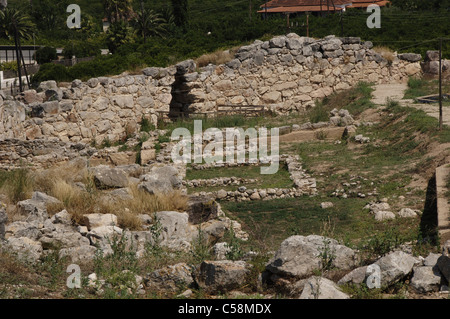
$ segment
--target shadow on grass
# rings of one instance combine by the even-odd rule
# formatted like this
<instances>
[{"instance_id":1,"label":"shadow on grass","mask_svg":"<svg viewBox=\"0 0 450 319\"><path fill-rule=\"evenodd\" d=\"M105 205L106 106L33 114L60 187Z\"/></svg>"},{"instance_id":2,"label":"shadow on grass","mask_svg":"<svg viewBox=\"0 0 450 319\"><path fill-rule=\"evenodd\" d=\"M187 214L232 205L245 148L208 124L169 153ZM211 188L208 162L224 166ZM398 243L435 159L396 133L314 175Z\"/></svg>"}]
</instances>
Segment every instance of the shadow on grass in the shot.
<instances>
[{"instance_id":1,"label":"shadow on grass","mask_svg":"<svg viewBox=\"0 0 450 319\"><path fill-rule=\"evenodd\" d=\"M437 197L436 182L436 178L435 173L428 182L426 196L423 213L420 224L420 229L423 239L431 241L434 244L436 244L438 240L438 235L437 228L438 224L437 207Z\"/></svg>"}]
</instances>

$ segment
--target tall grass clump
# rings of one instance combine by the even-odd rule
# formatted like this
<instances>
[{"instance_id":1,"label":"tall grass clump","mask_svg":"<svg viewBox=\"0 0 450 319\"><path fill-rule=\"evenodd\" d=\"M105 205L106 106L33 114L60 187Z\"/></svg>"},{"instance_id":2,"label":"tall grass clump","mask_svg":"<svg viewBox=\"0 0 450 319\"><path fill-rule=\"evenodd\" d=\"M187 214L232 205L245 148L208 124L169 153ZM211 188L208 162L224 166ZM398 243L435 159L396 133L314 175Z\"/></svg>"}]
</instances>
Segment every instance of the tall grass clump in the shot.
<instances>
[{"instance_id":1,"label":"tall grass clump","mask_svg":"<svg viewBox=\"0 0 450 319\"><path fill-rule=\"evenodd\" d=\"M20 201L30 198L33 190L33 184L34 182L33 177L29 170L25 168L20 168L4 174L4 179L2 187L2 191L6 194L9 201L15 204Z\"/></svg>"}]
</instances>

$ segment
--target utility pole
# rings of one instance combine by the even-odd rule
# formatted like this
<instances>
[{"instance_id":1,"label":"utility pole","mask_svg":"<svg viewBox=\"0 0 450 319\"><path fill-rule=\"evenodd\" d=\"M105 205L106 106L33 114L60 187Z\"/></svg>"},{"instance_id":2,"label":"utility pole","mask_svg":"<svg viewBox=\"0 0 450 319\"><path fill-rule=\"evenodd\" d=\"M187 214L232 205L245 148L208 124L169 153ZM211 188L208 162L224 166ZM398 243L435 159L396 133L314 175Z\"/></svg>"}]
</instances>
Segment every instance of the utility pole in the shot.
<instances>
[{"instance_id":1,"label":"utility pole","mask_svg":"<svg viewBox=\"0 0 450 319\"><path fill-rule=\"evenodd\" d=\"M442 38L439 38L439 130L442 130L443 122L442 102Z\"/></svg>"},{"instance_id":2,"label":"utility pole","mask_svg":"<svg viewBox=\"0 0 450 319\"><path fill-rule=\"evenodd\" d=\"M290 31L290 13L287 12L286 15L287 31L288 34Z\"/></svg>"},{"instance_id":3,"label":"utility pole","mask_svg":"<svg viewBox=\"0 0 450 319\"><path fill-rule=\"evenodd\" d=\"M265 2L265 20L269 19L268 18L267 13L267 0Z\"/></svg>"},{"instance_id":4,"label":"utility pole","mask_svg":"<svg viewBox=\"0 0 450 319\"><path fill-rule=\"evenodd\" d=\"M307 29L307 35L305 36L309 37L309 12L306 12Z\"/></svg>"},{"instance_id":5,"label":"utility pole","mask_svg":"<svg viewBox=\"0 0 450 319\"><path fill-rule=\"evenodd\" d=\"M15 30L14 37L15 43L16 55L18 70L19 82L19 86L20 92L23 92L23 88L21 72L21 61L19 52L18 41L18 35L16 21L13 21L14 27L14 32Z\"/></svg>"}]
</instances>

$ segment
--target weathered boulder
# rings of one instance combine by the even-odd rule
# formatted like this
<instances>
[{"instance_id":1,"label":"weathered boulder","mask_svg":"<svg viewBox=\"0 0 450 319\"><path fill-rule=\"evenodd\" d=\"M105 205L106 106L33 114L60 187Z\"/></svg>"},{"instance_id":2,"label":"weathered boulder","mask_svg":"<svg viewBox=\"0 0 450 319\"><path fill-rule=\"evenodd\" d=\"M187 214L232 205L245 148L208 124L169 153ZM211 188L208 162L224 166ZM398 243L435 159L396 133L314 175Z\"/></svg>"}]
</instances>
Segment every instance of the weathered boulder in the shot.
<instances>
[{"instance_id":1,"label":"weathered boulder","mask_svg":"<svg viewBox=\"0 0 450 319\"><path fill-rule=\"evenodd\" d=\"M231 247L226 242L222 242L220 243L216 243L213 247L213 249L212 249L216 260L224 260L228 259L227 256L227 254L231 251Z\"/></svg>"},{"instance_id":2,"label":"weathered boulder","mask_svg":"<svg viewBox=\"0 0 450 319\"><path fill-rule=\"evenodd\" d=\"M101 226L92 229L88 232L86 236L90 241L91 245L96 245L100 248L103 249L106 254L112 252L110 245L113 241L116 241L120 239L124 231L120 228L115 226Z\"/></svg>"},{"instance_id":3,"label":"weathered boulder","mask_svg":"<svg viewBox=\"0 0 450 319\"><path fill-rule=\"evenodd\" d=\"M105 226L117 226L118 224L118 220L116 215L112 214L105 214L95 213L93 214L87 214L82 217L81 222L80 220L81 225L87 226L89 230L91 230L98 227Z\"/></svg>"},{"instance_id":4,"label":"weathered boulder","mask_svg":"<svg viewBox=\"0 0 450 319\"><path fill-rule=\"evenodd\" d=\"M420 293L425 293L435 291L439 291L441 280L441 275L437 267L425 266L421 266L423 267L418 267L414 268L414 272L411 281L411 286Z\"/></svg>"},{"instance_id":5,"label":"weathered boulder","mask_svg":"<svg viewBox=\"0 0 450 319\"><path fill-rule=\"evenodd\" d=\"M404 218L413 218L417 217L417 213L413 210L409 208L403 208L398 212L398 216Z\"/></svg>"},{"instance_id":6,"label":"weathered boulder","mask_svg":"<svg viewBox=\"0 0 450 319\"><path fill-rule=\"evenodd\" d=\"M32 222L19 221L8 224L6 227L5 230L5 236L7 239L11 237L17 237L15 238L25 237L37 241L42 236L40 224L36 222Z\"/></svg>"},{"instance_id":7,"label":"weathered boulder","mask_svg":"<svg viewBox=\"0 0 450 319\"><path fill-rule=\"evenodd\" d=\"M122 188L128 186L128 178L126 174L123 170L117 168L113 168L103 165L99 165L99 166L92 168L91 171L93 173L94 181L97 187L101 189L116 188Z\"/></svg>"},{"instance_id":8,"label":"weathered boulder","mask_svg":"<svg viewBox=\"0 0 450 319\"><path fill-rule=\"evenodd\" d=\"M138 186L139 189L146 191L151 194L163 193L167 193L180 188L182 185L182 181L179 175L179 171L173 166L166 165L168 166L155 166L151 168L150 172L146 174L141 176L141 182Z\"/></svg>"},{"instance_id":9,"label":"weathered boulder","mask_svg":"<svg viewBox=\"0 0 450 319\"><path fill-rule=\"evenodd\" d=\"M373 264L380 266L381 274L381 286L389 286L399 281L412 272L414 266L417 262L416 258L402 251L395 251L381 258Z\"/></svg>"},{"instance_id":10,"label":"weathered boulder","mask_svg":"<svg viewBox=\"0 0 450 319\"><path fill-rule=\"evenodd\" d=\"M299 299L348 299L351 297L341 291L339 287L332 281L328 279L321 277L313 276L306 281L301 295Z\"/></svg>"},{"instance_id":11,"label":"weathered boulder","mask_svg":"<svg viewBox=\"0 0 450 319\"><path fill-rule=\"evenodd\" d=\"M284 276L303 277L313 274L313 271L324 267L322 258L319 255L326 253L332 258L332 265L338 269L349 270L357 265L358 257L355 251L345 246L339 244L336 240L316 235L311 235L306 237L302 236L292 236L282 242L279 249L266 266L266 269L272 273Z\"/></svg>"},{"instance_id":12,"label":"weathered boulder","mask_svg":"<svg viewBox=\"0 0 450 319\"><path fill-rule=\"evenodd\" d=\"M187 212L189 215L189 222L194 225L209 221L209 220L217 218L219 208L217 202L212 198L208 196L190 196L188 200L188 205Z\"/></svg>"},{"instance_id":13,"label":"weathered boulder","mask_svg":"<svg viewBox=\"0 0 450 319\"><path fill-rule=\"evenodd\" d=\"M164 211L155 213L155 221L160 224L161 232L159 240L161 245L179 250L183 250L186 246L190 246L190 242L193 236L191 228L188 221L189 217L187 213L183 213L172 211Z\"/></svg>"},{"instance_id":14,"label":"weathered boulder","mask_svg":"<svg viewBox=\"0 0 450 319\"><path fill-rule=\"evenodd\" d=\"M90 241L85 237L75 230L72 227L60 224L53 225L54 228L43 228L43 237L39 238L39 242L41 242L43 249L55 249L75 247L84 246L90 246Z\"/></svg>"},{"instance_id":15,"label":"weathered boulder","mask_svg":"<svg viewBox=\"0 0 450 319\"><path fill-rule=\"evenodd\" d=\"M437 266L441 274L446 278L447 282L449 282L450 284L450 257L442 255L437 261L436 267Z\"/></svg>"},{"instance_id":16,"label":"weathered boulder","mask_svg":"<svg viewBox=\"0 0 450 319\"><path fill-rule=\"evenodd\" d=\"M70 214L65 210L62 211L54 215L51 219L52 223L57 224L71 225L72 223L72 218Z\"/></svg>"},{"instance_id":17,"label":"weathered boulder","mask_svg":"<svg viewBox=\"0 0 450 319\"><path fill-rule=\"evenodd\" d=\"M367 266L362 266L364 267L359 267L353 270L349 273L347 274L338 281L338 285L349 284L353 284L358 285L364 282L367 276Z\"/></svg>"},{"instance_id":18,"label":"weathered boulder","mask_svg":"<svg viewBox=\"0 0 450 319\"><path fill-rule=\"evenodd\" d=\"M59 251L59 257L62 258L66 257L70 259L72 263L79 263L88 262L93 260L97 251L97 248L93 246L87 245L83 245L83 246L64 248Z\"/></svg>"},{"instance_id":19,"label":"weathered boulder","mask_svg":"<svg viewBox=\"0 0 450 319\"><path fill-rule=\"evenodd\" d=\"M375 214L375 219L376 221L380 221L391 220L396 218L395 214L389 211L376 211Z\"/></svg>"},{"instance_id":20,"label":"weathered boulder","mask_svg":"<svg viewBox=\"0 0 450 319\"><path fill-rule=\"evenodd\" d=\"M410 62L417 62L422 60L422 56L420 54L410 53L402 53L404 54L399 54L398 57L399 59L404 60Z\"/></svg>"},{"instance_id":21,"label":"weathered boulder","mask_svg":"<svg viewBox=\"0 0 450 319\"><path fill-rule=\"evenodd\" d=\"M240 288L245 285L246 277L250 271L250 266L244 261L236 261L223 260L219 261L204 261L200 266L196 279L199 286L209 293L215 293L213 294L221 293Z\"/></svg>"},{"instance_id":22,"label":"weathered boulder","mask_svg":"<svg viewBox=\"0 0 450 319\"><path fill-rule=\"evenodd\" d=\"M19 259L31 262L35 262L41 257L43 250L41 243L26 237L22 237L16 238L17 237L8 238L6 246L17 254L17 256Z\"/></svg>"},{"instance_id":23,"label":"weathered boulder","mask_svg":"<svg viewBox=\"0 0 450 319\"><path fill-rule=\"evenodd\" d=\"M191 287L194 282L192 275L192 269L188 264L184 263L180 263L175 265L171 265L155 271L147 275L144 279L144 283L149 289L157 291L162 291L175 293L179 291L182 287L186 288Z\"/></svg>"},{"instance_id":24,"label":"weathered boulder","mask_svg":"<svg viewBox=\"0 0 450 319\"><path fill-rule=\"evenodd\" d=\"M19 213L26 216L26 221L29 222L38 221L36 222L41 222L45 221L48 217L48 214L46 208L45 202L32 199L28 199L28 200L21 201L17 203L17 206Z\"/></svg>"}]
</instances>

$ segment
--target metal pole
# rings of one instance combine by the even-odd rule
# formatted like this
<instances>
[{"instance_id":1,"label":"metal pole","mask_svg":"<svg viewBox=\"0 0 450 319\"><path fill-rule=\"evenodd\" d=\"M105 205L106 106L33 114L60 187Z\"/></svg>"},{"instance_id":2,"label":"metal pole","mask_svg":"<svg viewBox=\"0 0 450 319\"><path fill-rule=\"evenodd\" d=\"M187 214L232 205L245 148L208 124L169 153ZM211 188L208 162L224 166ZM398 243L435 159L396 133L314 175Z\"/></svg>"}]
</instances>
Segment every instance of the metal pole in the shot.
<instances>
[{"instance_id":1,"label":"metal pole","mask_svg":"<svg viewBox=\"0 0 450 319\"><path fill-rule=\"evenodd\" d=\"M307 12L307 37L309 37L309 12Z\"/></svg>"},{"instance_id":2,"label":"metal pole","mask_svg":"<svg viewBox=\"0 0 450 319\"><path fill-rule=\"evenodd\" d=\"M268 17L267 16L267 0L265 2L265 19L266 21Z\"/></svg>"},{"instance_id":3,"label":"metal pole","mask_svg":"<svg viewBox=\"0 0 450 319\"><path fill-rule=\"evenodd\" d=\"M440 38L439 41L439 130L442 130L443 122L442 102L442 38Z\"/></svg>"},{"instance_id":4,"label":"metal pole","mask_svg":"<svg viewBox=\"0 0 450 319\"><path fill-rule=\"evenodd\" d=\"M22 82L21 71L21 62L18 45L18 35L16 23L14 20L14 27L15 31L14 36L15 43L16 55L18 70L19 82L19 86L20 92L23 92Z\"/></svg>"}]
</instances>

